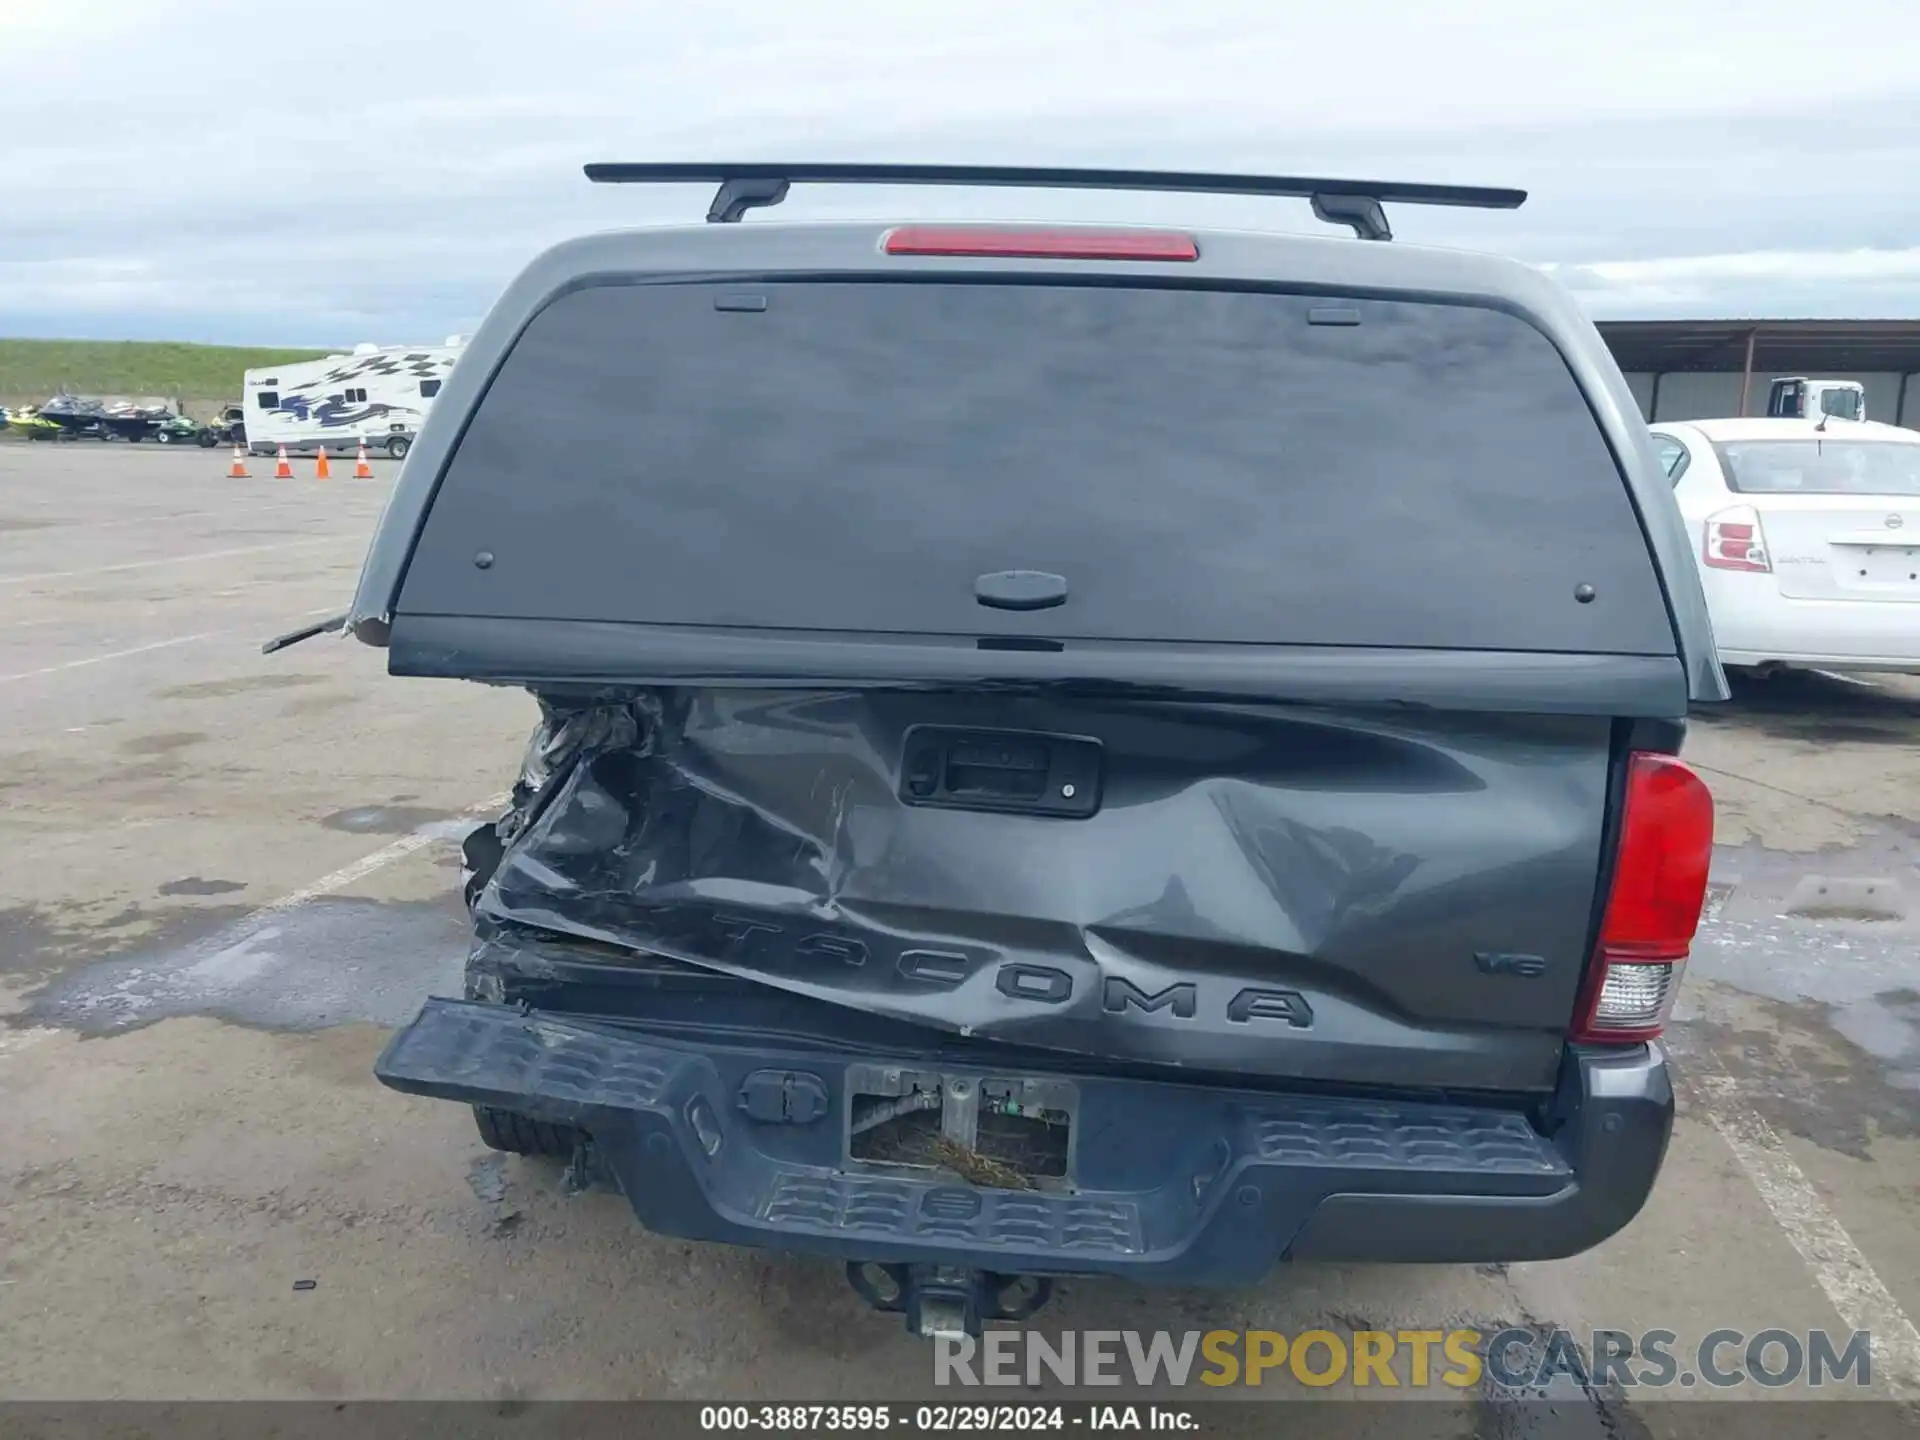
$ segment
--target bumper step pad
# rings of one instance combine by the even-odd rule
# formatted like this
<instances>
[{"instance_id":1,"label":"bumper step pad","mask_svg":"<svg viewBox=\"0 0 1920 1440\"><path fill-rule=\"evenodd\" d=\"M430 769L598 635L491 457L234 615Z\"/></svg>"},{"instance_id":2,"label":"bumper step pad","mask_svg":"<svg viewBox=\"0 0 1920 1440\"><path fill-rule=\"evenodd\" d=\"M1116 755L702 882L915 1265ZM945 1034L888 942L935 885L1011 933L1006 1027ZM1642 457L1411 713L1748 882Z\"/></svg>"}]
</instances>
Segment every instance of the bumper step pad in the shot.
<instances>
[{"instance_id":1,"label":"bumper step pad","mask_svg":"<svg viewBox=\"0 0 1920 1440\"><path fill-rule=\"evenodd\" d=\"M1488 1203L1551 1204L1577 1188L1566 1157L1517 1113L1457 1106L1280 1096L1147 1081L1070 1077L1081 1093L1072 1187L1007 1191L973 1186L940 1171L911 1174L865 1168L846 1159L847 1066L873 1063L871 1054L744 1050L735 1042L672 1042L496 1005L435 999L391 1041L375 1066L378 1079L397 1090L507 1110L587 1132L644 1223L661 1233L892 1262L962 1260L1007 1273L1116 1273L1218 1283L1242 1282L1270 1266L1326 1197L1359 1193ZM741 1079L783 1065L820 1077L831 1099L824 1117L807 1125L761 1123L741 1109Z\"/></svg>"}]
</instances>

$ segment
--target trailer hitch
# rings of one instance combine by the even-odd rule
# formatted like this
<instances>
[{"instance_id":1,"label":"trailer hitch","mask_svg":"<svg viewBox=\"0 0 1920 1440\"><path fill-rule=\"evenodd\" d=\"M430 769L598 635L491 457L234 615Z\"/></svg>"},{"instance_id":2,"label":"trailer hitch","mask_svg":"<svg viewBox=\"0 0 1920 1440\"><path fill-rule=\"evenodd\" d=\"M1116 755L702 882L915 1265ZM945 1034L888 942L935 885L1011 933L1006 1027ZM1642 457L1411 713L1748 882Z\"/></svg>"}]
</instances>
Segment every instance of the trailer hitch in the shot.
<instances>
[{"instance_id":1,"label":"trailer hitch","mask_svg":"<svg viewBox=\"0 0 1920 1440\"><path fill-rule=\"evenodd\" d=\"M1052 1282L1049 1278L1027 1275L1006 1275L964 1267L929 1264L886 1264L878 1262L850 1262L846 1268L850 1285L876 1311L904 1314L907 1330L922 1337L980 1335L987 1320L1025 1321L1042 1308L1052 1297Z\"/></svg>"}]
</instances>

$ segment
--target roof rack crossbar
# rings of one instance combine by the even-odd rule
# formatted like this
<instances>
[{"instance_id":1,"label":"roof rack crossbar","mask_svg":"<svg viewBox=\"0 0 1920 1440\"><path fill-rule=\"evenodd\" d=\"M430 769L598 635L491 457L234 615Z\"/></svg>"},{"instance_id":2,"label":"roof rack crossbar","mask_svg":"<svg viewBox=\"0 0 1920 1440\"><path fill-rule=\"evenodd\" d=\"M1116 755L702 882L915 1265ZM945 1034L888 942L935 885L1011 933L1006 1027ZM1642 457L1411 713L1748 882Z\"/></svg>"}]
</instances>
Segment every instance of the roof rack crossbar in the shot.
<instances>
[{"instance_id":1,"label":"roof rack crossbar","mask_svg":"<svg viewBox=\"0 0 1920 1440\"><path fill-rule=\"evenodd\" d=\"M1386 203L1515 210L1528 198L1525 190L1351 179L1088 168L850 163L808 163L609 162L586 165L585 174L594 183L712 183L719 186L706 217L712 223L738 223L747 210L782 203L792 183L891 184L1115 190L1250 195L1309 199L1316 217L1331 223L1349 225L1361 239L1389 241L1392 233L1383 208Z\"/></svg>"}]
</instances>

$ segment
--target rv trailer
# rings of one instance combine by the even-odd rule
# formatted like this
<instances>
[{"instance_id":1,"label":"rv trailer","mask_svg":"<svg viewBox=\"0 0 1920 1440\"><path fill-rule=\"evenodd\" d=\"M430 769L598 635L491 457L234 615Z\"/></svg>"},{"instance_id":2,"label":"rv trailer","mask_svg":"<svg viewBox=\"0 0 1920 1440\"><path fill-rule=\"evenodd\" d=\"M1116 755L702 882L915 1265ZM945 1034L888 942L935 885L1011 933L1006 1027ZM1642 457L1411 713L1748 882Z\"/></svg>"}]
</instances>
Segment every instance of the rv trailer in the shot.
<instances>
[{"instance_id":1,"label":"rv trailer","mask_svg":"<svg viewBox=\"0 0 1920 1440\"><path fill-rule=\"evenodd\" d=\"M291 453L310 453L324 446L339 451L362 443L395 459L404 458L440 389L464 348L465 336L455 336L438 346L357 346L352 353L245 371L243 399L247 445L252 454L271 454L283 446Z\"/></svg>"}]
</instances>

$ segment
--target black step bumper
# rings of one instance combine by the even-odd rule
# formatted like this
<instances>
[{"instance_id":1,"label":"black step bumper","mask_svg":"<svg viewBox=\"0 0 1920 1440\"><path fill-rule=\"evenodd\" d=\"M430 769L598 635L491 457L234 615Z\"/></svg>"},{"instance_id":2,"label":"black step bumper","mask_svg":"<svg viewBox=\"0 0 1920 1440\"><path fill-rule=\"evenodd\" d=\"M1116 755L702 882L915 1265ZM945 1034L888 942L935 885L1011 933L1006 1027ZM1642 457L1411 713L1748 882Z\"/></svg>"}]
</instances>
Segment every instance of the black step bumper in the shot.
<instances>
[{"instance_id":1,"label":"black step bumper","mask_svg":"<svg viewBox=\"0 0 1920 1440\"><path fill-rule=\"evenodd\" d=\"M375 1075L394 1090L516 1111L585 1131L645 1225L660 1234L861 1260L959 1264L1011 1274L1109 1274L1168 1284L1236 1284L1255 1280L1280 1258L1482 1263L1557 1258L1587 1249L1625 1225L1643 1205L1664 1155L1674 1108L1664 1060L1657 1047L1568 1052L1550 1139L1517 1110L1264 1093L1141 1080L1071 1077L1079 1096L1071 1191L981 1189L932 1170L922 1177L876 1172L846 1159L847 1069L872 1057L811 1046L791 1053L657 1038L491 1004L435 999L386 1046ZM748 1076L771 1071L812 1078L828 1099L807 1124L756 1120L740 1102Z\"/></svg>"}]
</instances>

